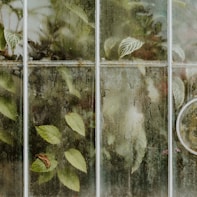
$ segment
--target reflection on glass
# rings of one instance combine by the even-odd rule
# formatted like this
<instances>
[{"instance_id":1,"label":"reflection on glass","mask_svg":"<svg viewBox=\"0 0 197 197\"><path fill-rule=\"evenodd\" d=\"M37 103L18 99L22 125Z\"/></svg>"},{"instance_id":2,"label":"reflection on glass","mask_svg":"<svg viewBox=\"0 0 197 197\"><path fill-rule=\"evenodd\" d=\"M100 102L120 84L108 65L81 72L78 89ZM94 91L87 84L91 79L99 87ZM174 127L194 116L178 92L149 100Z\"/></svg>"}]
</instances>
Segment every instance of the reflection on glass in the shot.
<instances>
[{"instance_id":1,"label":"reflection on glass","mask_svg":"<svg viewBox=\"0 0 197 197\"><path fill-rule=\"evenodd\" d=\"M196 155L197 155L197 129L196 131L197 125L197 99L195 98L188 102L181 110L177 119L176 130L177 128L177 134L182 144L187 150Z\"/></svg>"},{"instance_id":2,"label":"reflection on glass","mask_svg":"<svg viewBox=\"0 0 197 197\"><path fill-rule=\"evenodd\" d=\"M174 196L177 197L181 196L182 197L192 197L197 195L197 190L196 186L197 178L197 174L196 170L197 166L197 156L189 152L183 145L177 135L175 127L174 130L174 139L173 143L174 147L173 161L174 171ZM176 118L183 106L197 95L197 68L186 68L174 68L173 81L173 87L174 107ZM194 150L196 145L195 128L196 130L196 103L187 109L184 114L181 122L182 126L181 128L181 132L184 142L191 142L187 144L190 148ZM187 136L184 134L188 134Z\"/></svg>"},{"instance_id":3,"label":"reflection on glass","mask_svg":"<svg viewBox=\"0 0 197 197\"><path fill-rule=\"evenodd\" d=\"M59 196L72 196L90 197L94 196L95 190L94 182L95 178L94 160L95 156L94 137L94 70L90 67L83 67L79 68L75 67L41 67L35 66L30 69L29 87L30 115L30 175L31 179L30 188L31 196L48 196L52 197Z\"/></svg>"},{"instance_id":4,"label":"reflection on glass","mask_svg":"<svg viewBox=\"0 0 197 197\"><path fill-rule=\"evenodd\" d=\"M167 4L166 6L167 1L163 0L159 2L155 0L147 1L149 0L143 1L127 0L123 1L115 0L102 0L101 3L101 58L112 60L117 59L128 59L135 60L139 59L148 60L167 60L166 35L166 22L167 18L166 14Z\"/></svg>"},{"instance_id":5,"label":"reflection on glass","mask_svg":"<svg viewBox=\"0 0 197 197\"><path fill-rule=\"evenodd\" d=\"M95 2L91 0L84 0L79 2L78 0L41 0L31 0L27 2L29 4L28 8L29 16L28 21L29 27L28 31L29 39L29 55L30 59L37 60L68 60L79 59L94 60L94 13L95 11L94 6Z\"/></svg>"},{"instance_id":6,"label":"reflection on glass","mask_svg":"<svg viewBox=\"0 0 197 197\"><path fill-rule=\"evenodd\" d=\"M192 61L196 61L197 59L197 47L196 43L197 33L197 16L196 14L197 4L196 0L174 0L173 3L173 12L172 10L173 16L173 55L174 61L180 61L178 62L188 61L186 62Z\"/></svg>"},{"instance_id":7,"label":"reflection on glass","mask_svg":"<svg viewBox=\"0 0 197 197\"><path fill-rule=\"evenodd\" d=\"M22 34L23 28L22 30L23 21L23 17L22 13L23 7L22 1L14 0L8 0L6 1L1 1L0 4L0 59L2 60L6 59L11 60L21 59L23 56L23 52L22 45L23 43Z\"/></svg>"},{"instance_id":8,"label":"reflection on glass","mask_svg":"<svg viewBox=\"0 0 197 197\"><path fill-rule=\"evenodd\" d=\"M22 175L22 114L22 110L21 105L22 101L21 82L21 72L19 68L10 65L10 68L0 67L0 151L0 183L1 187L0 192L0 196L5 196L22 197L23 192L22 181L23 180Z\"/></svg>"},{"instance_id":9,"label":"reflection on glass","mask_svg":"<svg viewBox=\"0 0 197 197\"><path fill-rule=\"evenodd\" d=\"M168 159L168 154L167 149L168 145L167 132L167 100L166 67L145 67L139 64L135 67L125 68L118 67L108 68L102 68L102 114L103 112L102 149L102 197L107 197L111 196L116 197L122 196L145 197L167 197Z\"/></svg>"}]
</instances>

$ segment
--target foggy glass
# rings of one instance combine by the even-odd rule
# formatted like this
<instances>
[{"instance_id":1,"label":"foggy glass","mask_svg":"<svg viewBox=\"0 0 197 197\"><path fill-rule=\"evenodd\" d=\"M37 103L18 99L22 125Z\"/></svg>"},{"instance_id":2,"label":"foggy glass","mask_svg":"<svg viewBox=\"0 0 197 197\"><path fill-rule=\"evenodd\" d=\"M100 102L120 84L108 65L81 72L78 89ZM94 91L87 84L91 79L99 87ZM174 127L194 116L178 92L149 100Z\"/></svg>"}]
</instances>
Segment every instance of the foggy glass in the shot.
<instances>
[{"instance_id":1,"label":"foggy glass","mask_svg":"<svg viewBox=\"0 0 197 197\"><path fill-rule=\"evenodd\" d=\"M196 59L197 49L196 43L197 33L197 21L196 23L197 15L196 17L197 2L194 0L183 0L179 1L173 1L172 13L173 15L173 60L177 62L196 62L197 58Z\"/></svg>"},{"instance_id":2,"label":"foggy glass","mask_svg":"<svg viewBox=\"0 0 197 197\"><path fill-rule=\"evenodd\" d=\"M23 57L23 9L23 5L22 1L6 0L0 2L0 60L21 60Z\"/></svg>"},{"instance_id":3,"label":"foggy glass","mask_svg":"<svg viewBox=\"0 0 197 197\"><path fill-rule=\"evenodd\" d=\"M120 196L151 197L155 196L167 197L168 163L168 151L167 114L167 93L166 68L164 65L160 67L144 66L143 64L133 65L128 65L123 68L116 66L109 68L102 68L102 100L102 147L101 151L102 165L101 177L102 183L102 197L106 197L111 196L116 197Z\"/></svg>"},{"instance_id":4,"label":"foggy glass","mask_svg":"<svg viewBox=\"0 0 197 197\"><path fill-rule=\"evenodd\" d=\"M21 76L22 78L21 66L7 65L9 68L4 66L3 64L0 64L0 183L1 187L0 192L0 196L5 196L22 197L23 193L23 172L22 174L23 166L22 168L23 160L22 150L23 146L23 137L22 120L23 116L22 111L22 81Z\"/></svg>"},{"instance_id":5,"label":"foggy glass","mask_svg":"<svg viewBox=\"0 0 197 197\"><path fill-rule=\"evenodd\" d=\"M81 1L75 0L58 0L60 1L52 0L29 0L28 3L28 22L29 26L28 30L29 58L31 60L41 60L45 61L54 60L77 60L81 59L86 60L94 60L94 51L95 43L94 45L95 23L94 19L95 15L95 2L91 0L85 0Z\"/></svg>"},{"instance_id":6,"label":"foggy glass","mask_svg":"<svg viewBox=\"0 0 197 197\"><path fill-rule=\"evenodd\" d=\"M196 115L197 111L196 106L196 102L195 102L187 108L184 112L182 116L180 131L184 144L179 140L176 129L174 126L173 145L173 158L174 180L174 196L177 197L179 196L184 197L189 196L187 197L197 196L196 180L197 182L196 163L196 156L187 150L184 146L185 143L187 147L196 152L196 137L195 133L196 129ZM181 109L185 105L191 100L196 97L196 90L197 82L196 78L197 70L195 67L196 66L188 68L179 66L173 69L174 90L176 88L174 95L175 104L174 107L174 115L176 119L179 114Z\"/></svg>"},{"instance_id":7,"label":"foggy glass","mask_svg":"<svg viewBox=\"0 0 197 197\"><path fill-rule=\"evenodd\" d=\"M139 1L131 0L133 1L105 0L101 0L101 33L100 31L101 38L100 44L101 52L101 58L108 60L131 60L135 61L142 60L167 60L167 1L163 0L164 1Z\"/></svg>"},{"instance_id":8,"label":"foggy glass","mask_svg":"<svg viewBox=\"0 0 197 197\"><path fill-rule=\"evenodd\" d=\"M195 103L188 107L181 118L180 131L176 129L177 119L183 107L197 95L196 32L196 14L197 2L193 0L172 0L172 30L173 36L172 51L168 47L169 16L167 0L100 0L100 9L100 46L100 65L101 113L100 121L101 127L101 170L100 174L101 182L101 197L167 197L169 184L168 153L169 138L168 133L168 116L169 102L168 68L172 65L172 88L173 112L172 116L173 134L173 197L192 197L197 195L196 154L192 153L197 147L196 115L197 107ZM95 18L96 14L95 1L89 0L28 0L27 50L29 71L28 75L29 123L29 197L48 196L92 197L96 196L96 158L95 107L96 99L95 50L95 33L96 29ZM17 0L1 0L0 5L0 176L0 197L23 197L23 147L23 70L22 65L23 55L23 1ZM172 52L172 62L167 55ZM179 132L183 140L180 139Z\"/></svg>"},{"instance_id":9,"label":"foggy glass","mask_svg":"<svg viewBox=\"0 0 197 197\"><path fill-rule=\"evenodd\" d=\"M29 100L30 104L29 135L30 175L30 195L35 197L40 196L77 196L94 196L95 190L95 176L94 129L94 69L89 64L87 67L77 68L75 64L68 67L62 66L44 67L40 65L32 65L29 71ZM85 128L84 134L80 123L79 123L81 117ZM45 129L47 133L58 130L47 137L44 133ZM66 118L71 117L74 124ZM83 157L86 166L85 168L81 157ZM80 153L83 156L79 157L76 152ZM74 128L74 125L78 125L78 128ZM76 116L70 116L74 114ZM67 155L70 153L70 157ZM71 158L73 154L73 159Z\"/></svg>"}]
</instances>

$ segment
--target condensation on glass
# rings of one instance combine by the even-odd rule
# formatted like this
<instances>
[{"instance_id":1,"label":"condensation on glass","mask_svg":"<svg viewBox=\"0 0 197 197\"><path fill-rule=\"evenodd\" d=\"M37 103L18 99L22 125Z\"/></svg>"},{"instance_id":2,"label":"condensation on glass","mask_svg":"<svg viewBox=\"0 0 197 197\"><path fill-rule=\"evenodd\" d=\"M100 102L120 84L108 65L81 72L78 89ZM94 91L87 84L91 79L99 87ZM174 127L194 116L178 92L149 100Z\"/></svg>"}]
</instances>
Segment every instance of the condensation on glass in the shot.
<instances>
[{"instance_id":1,"label":"condensation on glass","mask_svg":"<svg viewBox=\"0 0 197 197\"><path fill-rule=\"evenodd\" d=\"M101 197L113 196L156 197L166 197L168 193L168 139L167 119L168 109L167 98L168 94L167 83L167 1L108 1L101 0L101 39L100 43L101 51L101 88L102 120L101 175ZM158 61L153 64L144 64L148 61ZM111 64L106 60L116 60ZM141 62L137 64L131 61Z\"/></svg>"},{"instance_id":2,"label":"condensation on glass","mask_svg":"<svg viewBox=\"0 0 197 197\"><path fill-rule=\"evenodd\" d=\"M179 114L187 103L191 101L196 98L197 92L197 69L194 67L196 66L190 67L180 66L173 69L174 106L174 114L176 119L178 115L181 115L180 127L180 131L176 131L176 128L174 127L173 145L174 147L173 161L174 171L174 197L182 196L180 197L193 196L197 195L196 183L197 179L196 167L196 155L192 153L187 149L189 149L195 152L196 150L196 145L197 141L196 136L196 118L197 110L195 102L187 107L182 114ZM182 141L178 138L178 133L176 132L180 132L181 137Z\"/></svg>"},{"instance_id":3,"label":"condensation on glass","mask_svg":"<svg viewBox=\"0 0 197 197\"><path fill-rule=\"evenodd\" d=\"M197 16L196 17L197 2L194 0L175 0L171 2L173 3L173 5L172 9L173 8L172 12L173 16L173 45L172 50L174 58L173 57L174 61L181 62L196 62L197 60L197 55L196 57L197 51L196 39L197 37L197 28L196 24Z\"/></svg>"},{"instance_id":4,"label":"condensation on glass","mask_svg":"<svg viewBox=\"0 0 197 197\"><path fill-rule=\"evenodd\" d=\"M22 19L23 15L22 11L23 7L21 1L16 2L12 1L1 1L0 4L0 186L0 196L5 197L9 196L16 197L22 197L23 193L23 157L22 153L23 145L23 126L22 122L23 118L22 107L22 61L21 63L23 53L22 42L23 21ZM19 60L14 62L13 60Z\"/></svg>"},{"instance_id":5,"label":"condensation on glass","mask_svg":"<svg viewBox=\"0 0 197 197\"><path fill-rule=\"evenodd\" d=\"M174 110L174 115L175 121L178 116L182 116L180 123L180 131L176 130L175 123L173 130L173 167L174 171L173 192L174 197L178 197L195 196L197 195L196 183L197 179L196 168L196 155L191 152L195 152L196 140L196 136L195 132L196 128L196 116L197 110L195 104L186 109L182 115L180 114L183 108L196 97L197 93L196 91L197 83L196 79L197 73L196 55L197 49L195 41L197 37L196 24L196 14L195 14L197 3L193 0L184 0L180 1L173 1L172 7L173 19L173 44L172 46L173 60L175 63L173 65L173 88ZM179 139L179 133L182 140Z\"/></svg>"},{"instance_id":6,"label":"condensation on glass","mask_svg":"<svg viewBox=\"0 0 197 197\"><path fill-rule=\"evenodd\" d=\"M122 196L150 197L167 196L168 163L168 144L167 121L167 94L166 67L145 66L141 64L123 66L119 67L116 65L110 68L103 68L101 73L102 77L101 81L103 122L102 145L102 150L101 154L102 162L102 170L101 174L102 186L102 197L106 197L111 196L115 197Z\"/></svg>"},{"instance_id":7,"label":"condensation on glass","mask_svg":"<svg viewBox=\"0 0 197 197\"><path fill-rule=\"evenodd\" d=\"M23 6L22 1L18 1L8 0L6 1L1 1L0 4L0 59L3 60L21 60L23 56L23 34L22 36L23 28Z\"/></svg>"},{"instance_id":8,"label":"condensation on glass","mask_svg":"<svg viewBox=\"0 0 197 197\"><path fill-rule=\"evenodd\" d=\"M168 160L169 155L168 148L168 70L169 66L173 67L172 85L173 113L173 175L173 197L192 197L197 195L196 183L197 179L196 168L196 155L187 149L180 140L176 128L176 120L183 107L197 96L196 37L196 12L197 4L195 0L121 0L100 0L100 55L101 79L100 83L101 103L101 150L100 154L101 162L101 197L131 196L136 197L168 197L169 177ZM69 196L74 197L95 196L96 188L95 162L96 164L95 128L95 68L95 1L89 0L28 0L28 27L27 32L28 42L29 90L29 195L33 197L44 196ZM22 152L23 146L22 81L23 71L22 67L23 53L23 1L17 0L2 0L0 4L0 148L0 196L8 196L19 197L23 196L23 157ZM195 151L197 146L196 131L196 105L192 105L181 120L181 130L184 140L191 150ZM167 27L168 23L167 2L172 4L173 35L172 52L168 49ZM172 65L168 65L168 56L171 52L173 60Z\"/></svg>"},{"instance_id":9,"label":"condensation on glass","mask_svg":"<svg viewBox=\"0 0 197 197\"><path fill-rule=\"evenodd\" d=\"M77 69L77 65L57 66L38 65L34 64L29 70L29 127L29 143L30 165L30 192L31 196L66 196L79 196L95 196L95 170L94 163L95 159L94 132L94 75L94 69L93 65L87 65Z\"/></svg>"},{"instance_id":10,"label":"condensation on glass","mask_svg":"<svg viewBox=\"0 0 197 197\"><path fill-rule=\"evenodd\" d=\"M95 12L95 1L85 0L81 1L75 0L57 0L59 1L51 0L29 0L28 3L28 30L29 52L29 60L76 60L81 59L90 60L94 60L94 52L95 44L94 38L95 26L94 22Z\"/></svg>"},{"instance_id":11,"label":"condensation on glass","mask_svg":"<svg viewBox=\"0 0 197 197\"><path fill-rule=\"evenodd\" d=\"M167 1L161 1L159 2L155 0L149 1L135 1L101 0L101 39L100 43L101 47L101 58L108 60L120 60L124 59L131 60L167 60Z\"/></svg>"},{"instance_id":12,"label":"condensation on glass","mask_svg":"<svg viewBox=\"0 0 197 197\"><path fill-rule=\"evenodd\" d=\"M22 153L23 144L22 135L23 131L22 130L22 117L23 119L22 110L22 81L21 76L22 78L21 66L16 66L12 64L7 63L6 66L0 63L0 151L0 183L1 187L0 192L0 196L5 196L22 197L23 192L23 188L22 163L23 163L22 158L23 158Z\"/></svg>"}]
</instances>

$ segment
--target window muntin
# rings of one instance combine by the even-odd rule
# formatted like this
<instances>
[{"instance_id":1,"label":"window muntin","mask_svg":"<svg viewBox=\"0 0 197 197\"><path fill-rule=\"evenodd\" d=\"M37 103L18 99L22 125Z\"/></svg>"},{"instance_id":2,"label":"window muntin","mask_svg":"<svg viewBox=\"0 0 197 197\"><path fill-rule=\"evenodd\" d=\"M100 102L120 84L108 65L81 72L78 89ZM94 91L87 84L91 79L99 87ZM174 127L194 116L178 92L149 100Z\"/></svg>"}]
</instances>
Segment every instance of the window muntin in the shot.
<instances>
[{"instance_id":1,"label":"window muntin","mask_svg":"<svg viewBox=\"0 0 197 197\"><path fill-rule=\"evenodd\" d=\"M108 103L115 105L122 113L115 113L112 108L111 113L115 116L110 119L122 119L121 114L125 115L124 109L136 115L147 128L156 127L156 119L152 117L152 111L156 114L156 110L151 110L155 102L160 111L162 129L167 130L167 108L169 104L167 100L167 95L168 88L166 84L168 77L167 70L170 65L166 65L168 52L173 54L173 66L173 86L174 112L175 120L181 107L196 95L195 68L195 35L195 22L190 22L195 19L194 9L197 4L193 0L169 1L173 7L173 37L172 52L167 46L167 1L131 1L129 5L125 7L125 1L121 2L113 0L107 1L101 1L101 30L100 34L101 38L100 44L101 52L100 61L101 71L101 104L102 110L101 123L102 127L101 168L101 195L113 194L112 189L114 185L119 185L115 189L115 195L127 190L134 195L167 195L167 164L168 152L165 140L159 143L160 138L155 145L158 156L156 172L148 175L144 171L147 163L151 165L148 161L152 156L148 148L137 170L131 174L114 172L109 165L114 166L124 163L123 153L119 150L116 141L122 141L120 129L123 123L117 122L119 128L113 129L113 124L108 125L108 115L105 109ZM44 65L40 62L30 62L29 79L30 123L31 129L40 122L43 115L38 108L39 113L33 115L30 106L41 105L46 96L42 97L46 93L45 86L56 87L56 83L62 82L62 87L56 88L69 89L68 82L63 84L61 77L56 80L53 76L60 77L57 71L59 66L71 72L70 78L77 79L80 87L81 76L86 70L91 70L91 87L80 88L82 92L88 89L91 93L90 103L94 103L95 96L94 92L94 33L95 29L94 18L95 5L88 1L84 3L63 1L46 1L29 1L28 8L28 42L29 60L45 60ZM177 138L175 127L173 129L173 174L169 174L173 179L174 196L186 195L189 187L191 196L196 195L195 184L196 180L195 167L196 158L183 148ZM22 1L2 1L0 7L9 7L12 11L10 16L4 23L1 15L2 32L7 25L8 19L13 18L10 22L12 29L11 41L15 43L14 49L10 51L10 43L2 44L3 48L1 54L2 60L21 60L23 57L21 40L22 36ZM80 195L87 195L84 189L93 192L88 195L94 195L95 188L94 159L91 162L91 172L86 178L82 176L82 189ZM60 20L60 27L54 26L53 15L57 16L52 6L59 3L59 8L63 5L61 9L68 10L65 14L70 22L68 27L64 20ZM122 22L126 19L124 10L129 10L131 5L137 6L141 5L140 11L133 17L141 24L133 23L131 31L126 24L131 23L131 18L128 17L127 23ZM30 189L31 195L49 192L47 184L38 187L40 191L35 191L35 176L31 171ZM69 33L76 21L80 22L78 28L83 28L87 35L82 38L79 32L75 28L74 33ZM19 171L19 186L22 193L22 182L21 169L22 165L17 163L15 167L19 170L13 173L16 178ZM147 142L145 146L152 148L156 137L146 133ZM52 20L53 28L58 27L51 34L47 34L48 30L44 20ZM134 92L139 90L139 96L130 95L131 100L136 100L135 107L126 97L130 89ZM153 29L149 30L143 23L147 17L153 21L152 25ZM39 90L32 91L37 83L42 82L41 73L47 74L45 82L45 76ZM147 96L146 102L152 99L152 103L144 107L139 104ZM78 60L73 63L66 61L53 64L52 60ZM66 38L70 38L65 55L65 48L60 44L65 43ZM111 134L117 129L120 139L115 139ZM135 77L139 77L139 87L132 84ZM140 189L136 185L143 177L145 181ZM155 173L159 184L166 181L160 188L155 183ZM5 71L12 77L16 76L15 71ZM82 39L82 45L71 38ZM34 153L30 150L30 157L34 162ZM76 90L77 86L74 82L70 87ZM94 143L94 135L87 143ZM11 192L6 185L4 193ZM136 44L127 48L128 42ZM22 111L17 109L19 113L18 117L22 117ZM16 157L21 159L22 150ZM54 106L46 100L45 105ZM119 100L125 104L121 109ZM81 10L82 6L84 11L74 12L75 9ZM77 193L68 190L71 196ZM21 71L19 71L19 81L21 82ZM121 95L120 99L116 96L119 91ZM21 110L21 102L16 104ZM65 40L59 40L62 34ZM93 104L90 110L94 114ZM153 184L147 189L147 183ZM67 190L61 184L62 191ZM18 132L23 129L18 125ZM137 155L139 151L130 152ZM140 65L132 61L140 61ZM180 63L184 62L184 66L180 67ZM87 154L91 153L95 156L91 149ZM84 61L90 59L93 63ZM20 70L20 66L13 70ZM129 75L136 75L130 79ZM150 120L144 116L151 116ZM0 142L2 146L4 150L4 143ZM10 147L10 154L14 152ZM28 136L33 139L32 133ZM141 93L144 85L145 91ZM159 131L159 136L164 133ZM113 159L109 160L112 153ZM32 140L32 146L36 143ZM135 180L131 180L133 174ZM75 90L74 96L78 95ZM113 101L109 102L110 96ZM105 60L116 60L111 62ZM46 16L41 15L42 11ZM154 63L153 60L160 60ZM9 52L7 56L5 50ZM2 66L4 72L4 62ZM136 123L135 118L132 123ZM21 136L21 131L17 135ZM105 138L109 131L109 136ZM59 23L58 18L55 22ZM19 100L22 101L22 95ZM105 132L106 128L110 130ZM112 150L113 146L117 147ZM111 82L111 89L109 87Z\"/></svg>"}]
</instances>

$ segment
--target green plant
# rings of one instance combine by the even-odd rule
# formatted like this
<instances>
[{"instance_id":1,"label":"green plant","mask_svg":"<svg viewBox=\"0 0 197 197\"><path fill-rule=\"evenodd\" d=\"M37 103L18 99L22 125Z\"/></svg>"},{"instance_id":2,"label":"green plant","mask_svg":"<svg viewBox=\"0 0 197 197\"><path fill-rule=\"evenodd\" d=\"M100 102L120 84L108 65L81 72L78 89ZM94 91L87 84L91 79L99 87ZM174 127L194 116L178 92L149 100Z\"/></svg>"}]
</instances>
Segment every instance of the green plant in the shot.
<instances>
[{"instance_id":1,"label":"green plant","mask_svg":"<svg viewBox=\"0 0 197 197\"><path fill-rule=\"evenodd\" d=\"M89 59L94 57L94 2L87 0L79 3L77 0L73 1L63 0L57 1L51 0L52 13L45 22L46 26L43 30L43 34L40 38L40 43L33 42L30 44L32 51L29 55L34 59L39 59L43 58L54 59L74 59L78 58Z\"/></svg>"},{"instance_id":2,"label":"green plant","mask_svg":"<svg viewBox=\"0 0 197 197\"><path fill-rule=\"evenodd\" d=\"M151 4L139 1L130 1L126 0L122 1L113 0L109 0L102 3L101 9L103 13L101 17L102 35L102 45L104 49L104 54L102 54L105 58L110 59L123 59L121 58L131 59L135 58L147 60L164 60L167 56L167 52L164 43L167 41L162 33L163 29L162 24L163 26L162 20L156 18L150 10Z\"/></svg>"},{"instance_id":3,"label":"green plant","mask_svg":"<svg viewBox=\"0 0 197 197\"><path fill-rule=\"evenodd\" d=\"M32 155L31 171L38 173L38 178L36 182L40 185L58 177L59 181L65 186L71 190L79 192L80 190L80 178L84 173L88 173L88 167L89 163L87 161L90 156L89 149L91 141L89 140L90 120L92 116L89 111L89 107L85 110L81 108L84 97L83 93L76 88L71 75L67 68L57 68L53 73L54 76L58 76L58 81L52 83L56 84L52 91L51 91L48 83L45 87L46 82L44 78L41 81L41 88L36 78L35 84L36 88L31 85L33 89L38 88L38 89L42 88L41 96L39 99L37 96L30 101L32 110L31 119L31 131L38 133L35 135L31 135L31 144L35 144L30 148ZM47 77L46 78L47 82L51 75L41 73L42 77ZM36 69L32 76L36 77ZM35 173L31 176L35 177ZM81 83L80 87L84 85Z\"/></svg>"},{"instance_id":4,"label":"green plant","mask_svg":"<svg viewBox=\"0 0 197 197\"><path fill-rule=\"evenodd\" d=\"M22 9L16 9L16 5L15 2L17 1L5 1L0 3L0 39L1 47L0 45L1 51L1 56L2 56L8 59L15 59L22 55ZM20 7L22 5L21 1L18 1Z\"/></svg>"},{"instance_id":5,"label":"green plant","mask_svg":"<svg viewBox=\"0 0 197 197\"><path fill-rule=\"evenodd\" d=\"M23 55L23 36L22 32L23 30L23 2L20 0L11 0L9 1L1 1L0 4L0 52L1 56L7 59L19 59L24 56ZM42 32L42 30L40 27L40 23L44 23L45 20L50 13L50 1L48 0L38 1L40 0L29 0L28 3L28 38L29 42L33 42L38 43L40 42L40 36ZM29 50L31 49L29 45Z\"/></svg>"},{"instance_id":6,"label":"green plant","mask_svg":"<svg viewBox=\"0 0 197 197\"><path fill-rule=\"evenodd\" d=\"M9 154L14 155L14 157L18 157L20 153L19 149L22 145L22 139L21 122L22 118L21 103L21 90L20 92L21 85L21 81L20 76L13 74L13 73L15 69L12 70L8 69L1 69L0 74L0 142L2 142L8 145L8 146L3 150ZM19 154L16 152L19 151Z\"/></svg>"},{"instance_id":7,"label":"green plant","mask_svg":"<svg viewBox=\"0 0 197 197\"><path fill-rule=\"evenodd\" d=\"M35 172L39 172L40 174L38 181L39 184L50 181L54 176L56 172L61 183L70 189L76 191L80 192L80 184L79 177L73 169L73 167L87 174L87 168L85 159L79 150L74 148L70 148L62 153L67 161L71 166L65 164L62 160L61 152L63 147L66 147L65 143L62 138L62 135L58 128L53 125L41 125L35 127L38 134L46 141L50 144L58 146L50 149L49 145L46 153L40 153L36 155L37 159L33 162L31 166L31 170ZM80 115L77 113L71 112L73 113L66 114L65 118L67 123L72 129L74 131L83 136L85 136L85 128L84 123Z\"/></svg>"}]
</instances>

